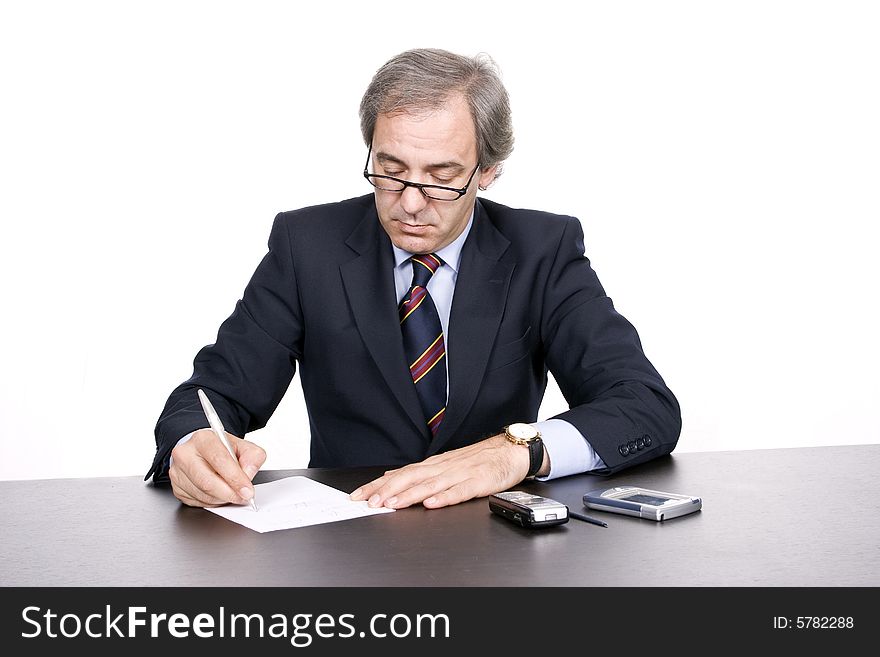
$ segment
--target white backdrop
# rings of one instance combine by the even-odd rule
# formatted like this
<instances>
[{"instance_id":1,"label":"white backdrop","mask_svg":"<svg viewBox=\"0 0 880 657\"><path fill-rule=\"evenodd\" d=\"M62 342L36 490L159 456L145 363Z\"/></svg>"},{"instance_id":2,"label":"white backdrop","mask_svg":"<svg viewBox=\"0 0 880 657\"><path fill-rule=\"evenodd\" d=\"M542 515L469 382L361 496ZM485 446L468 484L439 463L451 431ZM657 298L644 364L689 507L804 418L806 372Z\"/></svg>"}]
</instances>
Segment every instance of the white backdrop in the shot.
<instances>
[{"instance_id":1,"label":"white backdrop","mask_svg":"<svg viewBox=\"0 0 880 657\"><path fill-rule=\"evenodd\" d=\"M877 223L880 217L880 8L873 2L641 2L445 3L156 2L5 2L0 10L0 280L3 308L0 336L0 479L144 474L154 453L153 426L171 389L189 376L195 351L213 340L263 254L276 212L367 193L356 106L374 70L396 53L411 47L441 47L465 54L487 51L498 63L513 104L516 146L503 177L484 195L501 203L577 215L584 225L588 255L616 306L640 331L646 352L682 402L684 426L678 452L879 442ZM268 427L249 436L269 451L268 468L306 467L309 431L297 377ZM565 408L557 389L550 386L541 419Z\"/></svg>"}]
</instances>

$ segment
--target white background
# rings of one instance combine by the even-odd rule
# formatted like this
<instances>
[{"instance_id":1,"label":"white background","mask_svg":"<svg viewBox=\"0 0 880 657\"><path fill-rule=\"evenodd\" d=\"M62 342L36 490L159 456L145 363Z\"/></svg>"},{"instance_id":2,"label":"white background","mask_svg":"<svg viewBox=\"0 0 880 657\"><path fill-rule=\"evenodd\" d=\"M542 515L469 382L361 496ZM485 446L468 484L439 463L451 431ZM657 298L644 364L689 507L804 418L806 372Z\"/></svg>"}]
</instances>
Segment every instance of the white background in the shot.
<instances>
[{"instance_id":1,"label":"white background","mask_svg":"<svg viewBox=\"0 0 880 657\"><path fill-rule=\"evenodd\" d=\"M487 51L498 63L513 104L516 146L502 178L484 196L503 203L576 215L584 225L588 254L616 307L638 327L645 350L682 403L684 424L678 452L878 442L878 252L880 209L880 8L872 2L464 2L420 3L38 2L4 3L0 12L0 299L0 479L144 474L154 453L153 427L171 389L189 376L195 351L213 340L264 252L276 212L367 193L356 107L371 76L390 56L412 47L441 47L464 54ZM306 467L309 431L297 377L268 427L248 436L269 450L268 468ZM557 388L549 388L541 419L566 408Z\"/></svg>"}]
</instances>

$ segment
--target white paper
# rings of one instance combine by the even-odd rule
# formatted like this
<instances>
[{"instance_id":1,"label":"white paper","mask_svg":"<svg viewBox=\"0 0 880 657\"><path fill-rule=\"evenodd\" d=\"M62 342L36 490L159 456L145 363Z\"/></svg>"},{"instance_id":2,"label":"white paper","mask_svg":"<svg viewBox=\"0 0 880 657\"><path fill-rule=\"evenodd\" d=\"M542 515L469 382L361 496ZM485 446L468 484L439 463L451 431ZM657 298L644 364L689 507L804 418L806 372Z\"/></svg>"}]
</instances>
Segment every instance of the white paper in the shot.
<instances>
[{"instance_id":1,"label":"white paper","mask_svg":"<svg viewBox=\"0 0 880 657\"><path fill-rule=\"evenodd\" d=\"M352 501L347 493L302 476L294 476L254 486L257 512L249 505L230 505L206 510L261 533L350 519L370 515L393 512L394 508L369 508L366 501Z\"/></svg>"}]
</instances>

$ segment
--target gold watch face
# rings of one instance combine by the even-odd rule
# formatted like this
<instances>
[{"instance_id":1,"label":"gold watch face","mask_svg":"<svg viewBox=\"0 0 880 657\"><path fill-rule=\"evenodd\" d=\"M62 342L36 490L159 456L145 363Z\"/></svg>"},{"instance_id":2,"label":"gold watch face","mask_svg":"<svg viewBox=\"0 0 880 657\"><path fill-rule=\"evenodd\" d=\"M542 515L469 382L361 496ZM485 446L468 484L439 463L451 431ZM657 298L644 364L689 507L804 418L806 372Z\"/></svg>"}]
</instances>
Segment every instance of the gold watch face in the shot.
<instances>
[{"instance_id":1,"label":"gold watch face","mask_svg":"<svg viewBox=\"0 0 880 657\"><path fill-rule=\"evenodd\" d=\"M515 423L510 425L506 429L506 433L509 439L518 444L526 444L532 442L538 438L541 434L532 426L525 423Z\"/></svg>"}]
</instances>

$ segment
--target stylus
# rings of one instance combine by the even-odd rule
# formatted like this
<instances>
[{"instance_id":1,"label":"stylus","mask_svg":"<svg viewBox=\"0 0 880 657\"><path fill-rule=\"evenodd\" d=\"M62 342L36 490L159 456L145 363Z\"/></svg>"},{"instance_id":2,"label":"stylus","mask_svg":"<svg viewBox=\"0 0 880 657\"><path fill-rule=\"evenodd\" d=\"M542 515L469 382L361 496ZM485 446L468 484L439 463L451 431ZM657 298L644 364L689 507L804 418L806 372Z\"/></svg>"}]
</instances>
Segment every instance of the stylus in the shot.
<instances>
[{"instance_id":1,"label":"stylus","mask_svg":"<svg viewBox=\"0 0 880 657\"><path fill-rule=\"evenodd\" d=\"M607 527L607 523L603 521L596 518L578 513L577 512L569 511L569 516L598 526Z\"/></svg>"},{"instance_id":2,"label":"stylus","mask_svg":"<svg viewBox=\"0 0 880 657\"><path fill-rule=\"evenodd\" d=\"M239 462L230 444L226 435L225 430L219 417L205 393L199 388L197 392L210 426L234 459ZM254 498L250 498L250 505L256 513L257 509Z\"/></svg>"}]
</instances>

